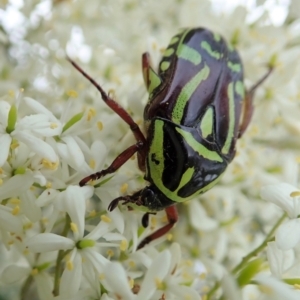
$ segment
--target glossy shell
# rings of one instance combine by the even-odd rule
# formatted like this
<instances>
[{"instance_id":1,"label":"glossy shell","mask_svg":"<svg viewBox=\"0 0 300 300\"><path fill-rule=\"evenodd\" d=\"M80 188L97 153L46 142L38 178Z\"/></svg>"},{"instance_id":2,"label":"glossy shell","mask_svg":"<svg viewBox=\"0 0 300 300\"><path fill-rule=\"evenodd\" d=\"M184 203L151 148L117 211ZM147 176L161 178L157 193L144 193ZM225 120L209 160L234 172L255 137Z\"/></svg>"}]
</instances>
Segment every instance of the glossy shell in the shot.
<instances>
[{"instance_id":1,"label":"glossy shell","mask_svg":"<svg viewBox=\"0 0 300 300\"><path fill-rule=\"evenodd\" d=\"M222 37L206 29L198 28L194 29L187 29L173 37L160 63L158 74L150 73L149 78L149 101L145 108L144 115L148 138L148 153L146 161L146 179L172 201L183 202L211 188L218 180L235 154L235 146L238 135L242 103L245 97L243 81L243 66L238 54L233 48L228 45Z\"/></svg>"}]
</instances>

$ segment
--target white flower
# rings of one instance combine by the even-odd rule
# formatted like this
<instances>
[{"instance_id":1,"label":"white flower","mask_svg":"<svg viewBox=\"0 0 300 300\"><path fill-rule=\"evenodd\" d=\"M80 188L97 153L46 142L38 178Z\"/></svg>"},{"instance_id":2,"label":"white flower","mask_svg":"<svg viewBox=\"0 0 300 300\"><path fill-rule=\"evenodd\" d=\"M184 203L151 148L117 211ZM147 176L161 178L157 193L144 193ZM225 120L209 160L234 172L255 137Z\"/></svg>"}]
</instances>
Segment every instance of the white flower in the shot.
<instances>
[{"instance_id":1,"label":"white flower","mask_svg":"<svg viewBox=\"0 0 300 300\"><path fill-rule=\"evenodd\" d=\"M40 253L58 250L71 250L67 257L66 267L61 278L60 292L67 295L76 293L80 287L83 274L84 273L94 278L94 273L99 275L105 265L108 261L106 257L101 254L100 250L107 246L114 247L118 247L120 244L101 242L97 242L101 237L108 241L120 240L124 239L121 235L110 232L114 229L113 223L109 223L105 221L101 221L91 232L84 236L84 229L85 223L83 219L85 209L80 208L78 205L77 209L69 210L69 213L72 221L71 224L71 229L73 232L73 237L71 238L60 236L53 233L44 233L38 234L28 239L26 243L29 249L34 252ZM76 197L72 197L72 201L77 201ZM74 289L70 290L71 282ZM77 205L73 205L74 209Z\"/></svg>"},{"instance_id":2,"label":"white flower","mask_svg":"<svg viewBox=\"0 0 300 300\"><path fill-rule=\"evenodd\" d=\"M261 190L261 197L266 200L275 204L285 211L290 219L279 227L276 232L276 242L278 247L283 250L288 250L293 248L299 243L300 239L300 221L299 217L300 211L300 191L295 187L289 184L285 183L278 183L280 184L264 186Z\"/></svg>"},{"instance_id":3,"label":"white flower","mask_svg":"<svg viewBox=\"0 0 300 300\"><path fill-rule=\"evenodd\" d=\"M0 101L0 140L1 144L0 155L0 166L2 166L7 158L12 140L14 139L27 145L31 150L42 158L44 158L54 163L58 160L55 152L52 147L42 139L47 136L55 136L60 132L61 128L53 124L49 117L43 114L39 114L22 117L19 121L17 118L17 108L15 105L11 106L5 101Z\"/></svg>"},{"instance_id":4,"label":"white flower","mask_svg":"<svg viewBox=\"0 0 300 300\"><path fill-rule=\"evenodd\" d=\"M275 242L270 242L269 244L268 242L267 253L268 260L270 267L271 273L276 277L280 279L290 267L292 267L295 262L295 257L294 252L295 251L291 250L284 251L278 248Z\"/></svg>"},{"instance_id":5,"label":"white flower","mask_svg":"<svg viewBox=\"0 0 300 300\"><path fill-rule=\"evenodd\" d=\"M254 280L258 282L260 290L264 295L263 299L270 300L298 300L300 296L300 291L296 289L292 286L288 285L274 277L273 277L262 273L257 275L254 279Z\"/></svg>"}]
</instances>

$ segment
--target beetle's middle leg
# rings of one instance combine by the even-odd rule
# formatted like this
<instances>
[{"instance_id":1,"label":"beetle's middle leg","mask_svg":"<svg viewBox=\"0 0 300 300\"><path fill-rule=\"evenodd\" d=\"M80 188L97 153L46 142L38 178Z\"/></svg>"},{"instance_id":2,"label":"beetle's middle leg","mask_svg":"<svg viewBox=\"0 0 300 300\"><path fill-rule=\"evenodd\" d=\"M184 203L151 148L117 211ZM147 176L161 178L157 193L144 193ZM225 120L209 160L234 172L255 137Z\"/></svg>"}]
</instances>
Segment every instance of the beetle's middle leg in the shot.
<instances>
[{"instance_id":1,"label":"beetle's middle leg","mask_svg":"<svg viewBox=\"0 0 300 300\"><path fill-rule=\"evenodd\" d=\"M108 106L126 122L129 126L137 142L136 145L134 145L125 150L122 154L117 157L118 161L124 161L119 167L126 162L129 158L121 160L121 156L125 151L128 155L128 152L133 154L131 156L136 152L138 152L138 161L140 169L144 169L145 160L147 151L146 147L146 140L144 136L136 122L132 118L128 112L113 99L104 91L102 87L75 62L69 58L67 58L72 65L88 80L92 83L100 93L103 100L106 104ZM136 150L132 152L133 147Z\"/></svg>"},{"instance_id":2,"label":"beetle's middle leg","mask_svg":"<svg viewBox=\"0 0 300 300\"><path fill-rule=\"evenodd\" d=\"M239 138L243 135L247 128L249 124L250 123L254 108L253 105L253 100L256 89L268 78L271 73L273 69L274 68L270 67L264 76L257 81L246 93L243 107L242 108L242 118L239 129L239 133L238 138Z\"/></svg>"}]
</instances>

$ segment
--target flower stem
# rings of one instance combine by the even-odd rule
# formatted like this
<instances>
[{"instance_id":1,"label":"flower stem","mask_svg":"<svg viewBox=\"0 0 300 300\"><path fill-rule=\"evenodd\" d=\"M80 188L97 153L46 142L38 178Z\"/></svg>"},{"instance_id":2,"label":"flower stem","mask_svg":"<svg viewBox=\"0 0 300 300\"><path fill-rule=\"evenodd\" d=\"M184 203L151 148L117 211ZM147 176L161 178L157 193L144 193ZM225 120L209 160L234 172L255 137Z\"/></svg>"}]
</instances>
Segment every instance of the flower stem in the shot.
<instances>
[{"instance_id":1,"label":"flower stem","mask_svg":"<svg viewBox=\"0 0 300 300\"><path fill-rule=\"evenodd\" d=\"M58 253L56 261L55 271L54 282L53 296L58 296L59 294L60 281L62 272L62 266L63 268L62 261L65 256L69 251L60 250ZM65 226L64 227L61 234L63 236L67 236L68 233L70 229L70 217L66 214Z\"/></svg>"},{"instance_id":2,"label":"flower stem","mask_svg":"<svg viewBox=\"0 0 300 300\"><path fill-rule=\"evenodd\" d=\"M278 220L274 225L273 227L264 240L261 244L242 259L242 260L231 272L233 275L237 273L247 264L249 260L257 255L263 250L264 250L268 243L269 242L273 239L274 239L274 234L276 230L283 221L287 216L285 212ZM212 289L208 292L207 296L207 300L211 299L212 295L217 291L220 286L220 282L216 282Z\"/></svg>"}]
</instances>

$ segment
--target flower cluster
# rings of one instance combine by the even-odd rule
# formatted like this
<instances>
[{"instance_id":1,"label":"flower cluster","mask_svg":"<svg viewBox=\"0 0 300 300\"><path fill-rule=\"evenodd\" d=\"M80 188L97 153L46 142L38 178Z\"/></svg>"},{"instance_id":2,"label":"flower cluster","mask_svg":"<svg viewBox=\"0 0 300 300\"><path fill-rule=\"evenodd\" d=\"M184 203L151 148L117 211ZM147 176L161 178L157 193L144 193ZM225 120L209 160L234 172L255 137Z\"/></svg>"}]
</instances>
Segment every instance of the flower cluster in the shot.
<instances>
[{"instance_id":1,"label":"flower cluster","mask_svg":"<svg viewBox=\"0 0 300 300\"><path fill-rule=\"evenodd\" d=\"M59 0L34 2L10 1L0 12L0 93L0 299L79 300L138 300L287 299L299 299L300 225L299 157L300 113L300 27L299 0L294 0L272 8L271 1L265 1L256 6L229 7L216 1L185 0L145 1L118 0L110 1L68 1ZM208 27L219 33L238 50L244 64L246 86L251 87L267 70L267 64L275 65L274 71L255 94L255 110L249 129L239 142L236 156L217 186L200 197L179 206L180 219L174 230L137 251L140 241L167 222L164 211L150 216L149 225L146 229L141 224L143 213L120 205L112 211L107 210L111 201L122 195L129 195L146 185L135 158L127 161L119 170L83 187L77 185L85 176L108 167L115 157L135 142L132 133L124 122L106 106L97 90L68 63L66 55L70 56L86 69L119 104L124 107L138 124L142 124L143 108L147 100L140 64L141 53L147 51L151 54L152 64L156 67L169 40L181 27ZM281 12L282 23L274 25L274 11Z\"/></svg>"}]
</instances>

